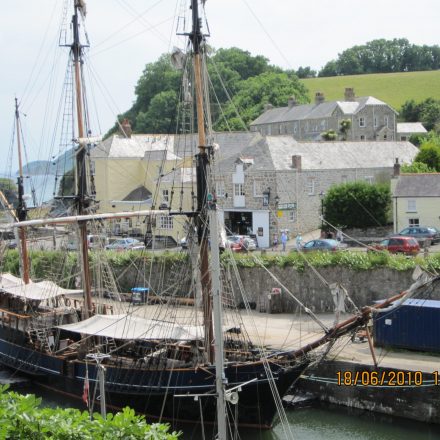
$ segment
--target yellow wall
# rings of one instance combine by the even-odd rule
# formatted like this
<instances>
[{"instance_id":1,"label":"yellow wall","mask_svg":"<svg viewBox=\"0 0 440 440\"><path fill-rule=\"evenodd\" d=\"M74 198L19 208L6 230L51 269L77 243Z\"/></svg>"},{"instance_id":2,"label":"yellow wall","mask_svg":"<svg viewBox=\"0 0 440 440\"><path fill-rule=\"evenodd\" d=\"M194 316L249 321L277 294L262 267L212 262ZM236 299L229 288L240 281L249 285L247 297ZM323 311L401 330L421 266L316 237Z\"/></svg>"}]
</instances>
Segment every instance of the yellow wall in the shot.
<instances>
[{"instance_id":1,"label":"yellow wall","mask_svg":"<svg viewBox=\"0 0 440 440\"><path fill-rule=\"evenodd\" d=\"M393 212L395 213L394 218L394 231L398 232L409 225L409 218L418 218L420 226L433 226L440 229L440 198L432 197L411 197L409 198L393 198ZM412 212L408 211L408 200L416 200L416 209Z\"/></svg>"}]
</instances>

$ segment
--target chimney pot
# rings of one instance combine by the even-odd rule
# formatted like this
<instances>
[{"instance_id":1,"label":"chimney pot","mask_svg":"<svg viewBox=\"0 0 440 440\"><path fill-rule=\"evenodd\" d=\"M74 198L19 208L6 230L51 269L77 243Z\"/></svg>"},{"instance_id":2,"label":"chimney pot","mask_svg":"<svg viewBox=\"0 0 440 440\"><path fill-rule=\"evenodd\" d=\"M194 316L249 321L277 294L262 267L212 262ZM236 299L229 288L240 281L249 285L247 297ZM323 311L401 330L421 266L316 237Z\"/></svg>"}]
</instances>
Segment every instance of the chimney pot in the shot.
<instances>
[{"instance_id":1,"label":"chimney pot","mask_svg":"<svg viewBox=\"0 0 440 440\"><path fill-rule=\"evenodd\" d=\"M288 100L288 108L291 108L297 105L297 104L295 96L291 96Z\"/></svg>"},{"instance_id":2,"label":"chimney pot","mask_svg":"<svg viewBox=\"0 0 440 440\"><path fill-rule=\"evenodd\" d=\"M269 111L267 110L273 109L273 105L269 103L266 103L264 107L264 111Z\"/></svg>"},{"instance_id":3,"label":"chimney pot","mask_svg":"<svg viewBox=\"0 0 440 440\"><path fill-rule=\"evenodd\" d=\"M302 162L301 155L292 155L292 168L295 169L299 172L301 171L302 167Z\"/></svg>"},{"instance_id":4,"label":"chimney pot","mask_svg":"<svg viewBox=\"0 0 440 440\"><path fill-rule=\"evenodd\" d=\"M399 159L397 157L396 160L393 166L393 177L398 177L400 174L400 169L401 167L399 163Z\"/></svg>"},{"instance_id":5,"label":"chimney pot","mask_svg":"<svg viewBox=\"0 0 440 440\"><path fill-rule=\"evenodd\" d=\"M355 101L355 95L354 88L350 87L351 88L345 88L344 97L345 97L345 101L347 101L351 102Z\"/></svg>"},{"instance_id":6,"label":"chimney pot","mask_svg":"<svg viewBox=\"0 0 440 440\"><path fill-rule=\"evenodd\" d=\"M127 138L131 138L132 132L131 124L127 118L126 118L122 121L121 125L122 135Z\"/></svg>"},{"instance_id":7,"label":"chimney pot","mask_svg":"<svg viewBox=\"0 0 440 440\"><path fill-rule=\"evenodd\" d=\"M315 93L315 104L320 104L324 102L325 100L325 94L322 92L319 91Z\"/></svg>"}]
</instances>

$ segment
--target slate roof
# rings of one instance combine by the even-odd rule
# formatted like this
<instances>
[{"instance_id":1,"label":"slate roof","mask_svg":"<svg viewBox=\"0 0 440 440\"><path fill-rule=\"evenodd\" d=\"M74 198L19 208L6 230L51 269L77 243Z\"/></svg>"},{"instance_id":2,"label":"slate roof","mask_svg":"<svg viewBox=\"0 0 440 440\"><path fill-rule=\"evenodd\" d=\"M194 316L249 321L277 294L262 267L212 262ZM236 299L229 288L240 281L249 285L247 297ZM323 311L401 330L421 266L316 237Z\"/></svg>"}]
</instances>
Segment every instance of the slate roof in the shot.
<instances>
[{"instance_id":1,"label":"slate roof","mask_svg":"<svg viewBox=\"0 0 440 440\"><path fill-rule=\"evenodd\" d=\"M428 173L424 174L420 173L421 174L401 174L398 179L394 192L394 197L440 197L440 173Z\"/></svg>"},{"instance_id":2,"label":"slate roof","mask_svg":"<svg viewBox=\"0 0 440 440\"><path fill-rule=\"evenodd\" d=\"M251 126L272 123L277 123L302 120L319 119L332 116L336 108L339 108L343 114L348 116L360 112L366 105L371 105L380 106L378 105L389 106L384 102L371 96L359 97L352 101L325 101L319 104L315 104L296 105L292 107L287 107L273 108L266 111L250 124Z\"/></svg>"},{"instance_id":3,"label":"slate roof","mask_svg":"<svg viewBox=\"0 0 440 440\"><path fill-rule=\"evenodd\" d=\"M397 133L426 133L427 131L423 125L419 122L414 122L410 123L406 122L404 123L397 123Z\"/></svg>"},{"instance_id":4,"label":"slate roof","mask_svg":"<svg viewBox=\"0 0 440 440\"><path fill-rule=\"evenodd\" d=\"M160 134L140 135L136 134L129 138L118 135L114 135L97 145L92 151L92 157L125 158L150 158L153 160L162 159L165 153L168 160L173 160L177 158L174 153L174 136Z\"/></svg>"},{"instance_id":5,"label":"slate roof","mask_svg":"<svg viewBox=\"0 0 440 440\"><path fill-rule=\"evenodd\" d=\"M139 186L139 187L130 192L123 200L124 201L145 201L149 199L151 199L152 194L151 193L148 189L143 186Z\"/></svg>"}]
</instances>

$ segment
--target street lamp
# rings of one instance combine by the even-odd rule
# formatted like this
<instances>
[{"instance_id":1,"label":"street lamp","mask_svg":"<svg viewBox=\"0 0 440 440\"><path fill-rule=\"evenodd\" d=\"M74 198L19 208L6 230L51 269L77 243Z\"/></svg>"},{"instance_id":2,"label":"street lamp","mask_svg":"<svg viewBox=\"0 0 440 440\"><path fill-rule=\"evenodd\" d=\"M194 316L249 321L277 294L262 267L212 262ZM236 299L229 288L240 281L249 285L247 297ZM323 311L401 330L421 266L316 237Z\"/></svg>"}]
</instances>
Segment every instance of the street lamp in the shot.
<instances>
[{"instance_id":1,"label":"street lamp","mask_svg":"<svg viewBox=\"0 0 440 440\"><path fill-rule=\"evenodd\" d=\"M324 200L325 194L322 190L319 194L319 195L321 202L321 231L323 230L324 226Z\"/></svg>"}]
</instances>

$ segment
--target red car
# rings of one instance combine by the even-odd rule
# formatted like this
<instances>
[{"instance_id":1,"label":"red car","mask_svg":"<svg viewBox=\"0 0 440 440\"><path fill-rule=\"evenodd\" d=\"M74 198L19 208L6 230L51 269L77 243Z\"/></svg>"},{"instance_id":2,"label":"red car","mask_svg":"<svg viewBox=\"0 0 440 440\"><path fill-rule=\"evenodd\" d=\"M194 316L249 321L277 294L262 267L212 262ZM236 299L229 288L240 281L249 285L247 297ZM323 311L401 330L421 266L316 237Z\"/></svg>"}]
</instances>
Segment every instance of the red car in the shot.
<instances>
[{"instance_id":1,"label":"red car","mask_svg":"<svg viewBox=\"0 0 440 440\"><path fill-rule=\"evenodd\" d=\"M420 247L416 239L412 237L399 236L395 236L384 240L378 244L372 246L373 249L378 250L387 250L391 253L403 253L407 255L417 255L420 251Z\"/></svg>"}]
</instances>

